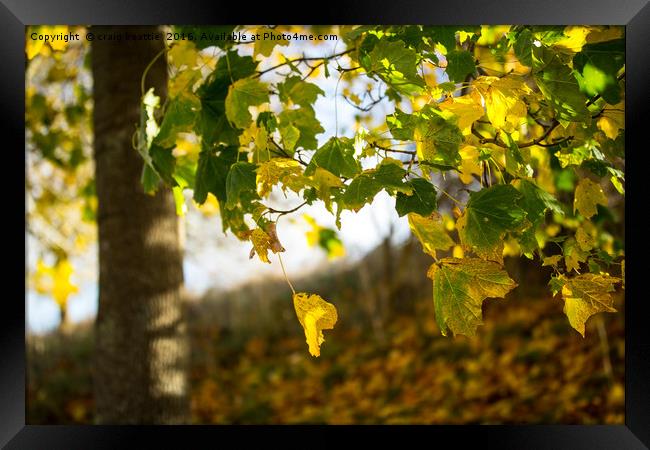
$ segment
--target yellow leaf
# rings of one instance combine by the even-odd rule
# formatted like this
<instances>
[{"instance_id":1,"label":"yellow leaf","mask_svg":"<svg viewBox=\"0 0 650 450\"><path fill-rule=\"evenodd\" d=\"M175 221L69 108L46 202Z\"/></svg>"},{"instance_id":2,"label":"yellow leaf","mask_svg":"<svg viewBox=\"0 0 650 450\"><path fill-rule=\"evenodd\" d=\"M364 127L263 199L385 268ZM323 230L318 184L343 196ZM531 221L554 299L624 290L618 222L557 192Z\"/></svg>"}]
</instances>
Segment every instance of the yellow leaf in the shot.
<instances>
[{"instance_id":1,"label":"yellow leaf","mask_svg":"<svg viewBox=\"0 0 650 450\"><path fill-rule=\"evenodd\" d=\"M596 214L597 210L596 205L599 204L606 207L608 203L604 193L600 185L587 178L583 178L579 183L575 190L574 199L574 212L577 211L585 217L589 218Z\"/></svg>"},{"instance_id":2,"label":"yellow leaf","mask_svg":"<svg viewBox=\"0 0 650 450\"><path fill-rule=\"evenodd\" d=\"M324 342L323 329L333 329L337 321L337 311L334 305L324 300L316 294L296 293L293 296L294 307L299 321L304 330L310 354L317 357L320 356L320 346Z\"/></svg>"},{"instance_id":3,"label":"yellow leaf","mask_svg":"<svg viewBox=\"0 0 650 450\"><path fill-rule=\"evenodd\" d=\"M584 251L588 251L592 249L595 245L596 241L596 229L594 225L589 221L584 221L581 225L576 231L575 238L580 248Z\"/></svg>"},{"instance_id":4,"label":"yellow leaf","mask_svg":"<svg viewBox=\"0 0 650 450\"><path fill-rule=\"evenodd\" d=\"M459 178L464 184L469 184L475 181L473 174L481 176L483 171L482 165L479 161L479 153L476 147L468 145L462 148L459 152L462 158L461 162Z\"/></svg>"},{"instance_id":5,"label":"yellow leaf","mask_svg":"<svg viewBox=\"0 0 650 450\"><path fill-rule=\"evenodd\" d=\"M606 105L599 120L598 118L597 124L598 128L602 130L608 138L613 140L617 138L619 130L625 128L625 102L623 101L610 107Z\"/></svg>"},{"instance_id":6,"label":"yellow leaf","mask_svg":"<svg viewBox=\"0 0 650 450\"><path fill-rule=\"evenodd\" d=\"M453 248L452 254L453 258L461 259L464 258L464 252L462 246L458 245L455 245Z\"/></svg>"},{"instance_id":7,"label":"yellow leaf","mask_svg":"<svg viewBox=\"0 0 650 450\"><path fill-rule=\"evenodd\" d=\"M608 275L599 275L588 273L571 278L561 277L564 284L562 288L562 296L565 302L564 308L564 312L567 316L572 327L578 331L584 337L585 335L585 324L589 317L600 312L617 312L613 307L613 299L609 293L615 290L613 285L619 282L619 279Z\"/></svg>"},{"instance_id":8,"label":"yellow leaf","mask_svg":"<svg viewBox=\"0 0 650 450\"><path fill-rule=\"evenodd\" d=\"M305 186L307 179L303 174L302 168L298 161L288 158L273 158L261 164L257 169L257 174L256 179L258 194L262 197L268 196L275 184L282 183L282 188L285 193L287 188L297 193Z\"/></svg>"},{"instance_id":9,"label":"yellow leaf","mask_svg":"<svg viewBox=\"0 0 650 450\"><path fill-rule=\"evenodd\" d=\"M591 31L590 27L580 26L567 26L564 30L565 37L553 43L551 46L560 51L564 50L567 53L572 54L580 52L587 41L587 36Z\"/></svg>"},{"instance_id":10,"label":"yellow leaf","mask_svg":"<svg viewBox=\"0 0 650 450\"><path fill-rule=\"evenodd\" d=\"M310 185L316 188L319 199L323 200L327 209L331 211L331 189L342 187L343 183L340 178L336 176L332 173L325 169L318 167L315 170L309 181Z\"/></svg>"},{"instance_id":11,"label":"yellow leaf","mask_svg":"<svg viewBox=\"0 0 650 450\"><path fill-rule=\"evenodd\" d=\"M570 238L565 241L564 246L564 254L565 264L568 272L575 270L578 271L580 267L580 263L586 261L588 254L582 251L574 238Z\"/></svg>"},{"instance_id":12,"label":"yellow leaf","mask_svg":"<svg viewBox=\"0 0 650 450\"><path fill-rule=\"evenodd\" d=\"M169 80L168 87L168 95L172 98L182 95L191 95L192 89L194 85L201 77L201 72L198 70L182 70L175 76Z\"/></svg>"},{"instance_id":13,"label":"yellow leaf","mask_svg":"<svg viewBox=\"0 0 650 450\"><path fill-rule=\"evenodd\" d=\"M542 266L556 266L562 258L562 255L557 254L559 255L555 255L548 257L543 258L543 262Z\"/></svg>"},{"instance_id":14,"label":"yellow leaf","mask_svg":"<svg viewBox=\"0 0 650 450\"><path fill-rule=\"evenodd\" d=\"M170 61L175 67L179 68L185 66L188 68L192 68L196 66L198 57L198 52L195 46L188 41L178 41L169 49L168 56Z\"/></svg>"},{"instance_id":15,"label":"yellow leaf","mask_svg":"<svg viewBox=\"0 0 650 450\"><path fill-rule=\"evenodd\" d=\"M474 99L470 97L453 97L455 98L450 98L439 104L440 109L452 112L458 119L458 127L462 130L463 134L471 134L471 126L474 122L482 117L485 113L483 106Z\"/></svg>"},{"instance_id":16,"label":"yellow leaf","mask_svg":"<svg viewBox=\"0 0 650 450\"><path fill-rule=\"evenodd\" d=\"M623 33L624 27L620 26L610 26L606 27L600 27L600 29L593 29L587 37L586 41L591 44L596 43L609 41L621 38L623 37Z\"/></svg>"},{"instance_id":17,"label":"yellow leaf","mask_svg":"<svg viewBox=\"0 0 650 450\"><path fill-rule=\"evenodd\" d=\"M56 26L44 26L41 33L52 36L64 35L68 33L68 27L64 25L60 25ZM64 40L60 40L50 40L48 41L51 48L56 51L64 51L67 47L69 43Z\"/></svg>"},{"instance_id":18,"label":"yellow leaf","mask_svg":"<svg viewBox=\"0 0 650 450\"><path fill-rule=\"evenodd\" d=\"M284 252L285 250L279 242L275 229L275 224L271 223L267 227L266 231L260 228L257 228L248 233L248 237L253 245L250 255L251 259L256 252L262 262L269 263L268 254L268 250L270 250L274 253Z\"/></svg>"},{"instance_id":19,"label":"yellow leaf","mask_svg":"<svg viewBox=\"0 0 650 450\"><path fill-rule=\"evenodd\" d=\"M40 40L27 39L26 46L26 50L27 58L30 60L40 53L44 45L44 41Z\"/></svg>"},{"instance_id":20,"label":"yellow leaf","mask_svg":"<svg viewBox=\"0 0 650 450\"><path fill-rule=\"evenodd\" d=\"M495 127L510 132L516 131L522 123L526 122L527 108L522 96L531 92L529 87L525 83L523 78L515 76L506 76L502 78L487 76L481 76L475 81L474 86L476 89L474 96L478 93L480 96L477 100L483 99L485 103L488 118Z\"/></svg>"},{"instance_id":21,"label":"yellow leaf","mask_svg":"<svg viewBox=\"0 0 650 450\"><path fill-rule=\"evenodd\" d=\"M198 208L204 215L209 216L216 215L219 211L219 204L217 199L212 193L208 193L206 201L201 205L196 204Z\"/></svg>"},{"instance_id":22,"label":"yellow leaf","mask_svg":"<svg viewBox=\"0 0 650 450\"><path fill-rule=\"evenodd\" d=\"M435 249L447 250L454 245L453 240L449 237L441 220L436 220L424 217L416 213L409 213L408 218L409 226L422 245L424 252L435 258L436 254Z\"/></svg>"}]
</instances>

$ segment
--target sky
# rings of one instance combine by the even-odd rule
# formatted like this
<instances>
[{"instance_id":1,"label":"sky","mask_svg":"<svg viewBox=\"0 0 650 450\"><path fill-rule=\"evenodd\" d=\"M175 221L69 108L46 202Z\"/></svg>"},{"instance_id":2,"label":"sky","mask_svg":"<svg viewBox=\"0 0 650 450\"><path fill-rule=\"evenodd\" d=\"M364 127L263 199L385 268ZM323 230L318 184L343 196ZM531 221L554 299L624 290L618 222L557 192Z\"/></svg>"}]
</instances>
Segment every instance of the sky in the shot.
<instances>
[{"instance_id":1,"label":"sky","mask_svg":"<svg viewBox=\"0 0 650 450\"><path fill-rule=\"evenodd\" d=\"M192 206L191 192L186 192L188 212L184 218L186 254L183 265L186 292L192 297L198 298L210 288L223 289L233 288L250 280L263 277L282 278L282 271L276 255L271 255L271 264L265 264L256 257L249 259L250 243L240 241L231 234L223 235L219 216L205 217ZM341 216L341 228L339 235L346 249L345 259L349 261L357 260L384 240L392 222L394 229L393 240L396 244L409 236L407 217L399 218L394 208L395 199L382 191L371 204L367 205L358 212L344 211ZM298 213L283 217L277 227L278 236L286 250L282 255L289 279L305 275L327 263L327 257L321 248L308 246L305 233L311 228L300 215L309 214L322 226L335 228L334 217L324 208L322 201L301 209ZM317 136L320 146L333 135L353 137L356 109L342 99L340 89L337 96L337 74L334 63L330 63L330 78L320 77L314 80L326 93L319 97L314 106L317 118L321 121L325 132ZM72 322L86 321L96 316L98 295L96 245L89 252L72 261L75 268L84 267L84 273L75 273L72 280L79 288L79 292L68 299L68 315ZM29 290L27 294L27 313L28 331L32 333L44 333L57 328L60 319L58 306L49 298ZM275 47L287 55L304 53L308 56L320 56L333 54L344 50L343 41L331 41L312 47L308 43L292 42L288 47ZM285 196L277 189L272 193L273 207L292 208L302 202L293 192ZM384 100L374 107L370 113L377 124L394 111L394 103ZM28 260L33 266L38 243L28 239ZM272 56L260 64L260 70L277 63ZM374 161L366 161L365 166L373 166ZM250 54L251 46L241 52ZM264 81L273 81L270 74Z\"/></svg>"}]
</instances>

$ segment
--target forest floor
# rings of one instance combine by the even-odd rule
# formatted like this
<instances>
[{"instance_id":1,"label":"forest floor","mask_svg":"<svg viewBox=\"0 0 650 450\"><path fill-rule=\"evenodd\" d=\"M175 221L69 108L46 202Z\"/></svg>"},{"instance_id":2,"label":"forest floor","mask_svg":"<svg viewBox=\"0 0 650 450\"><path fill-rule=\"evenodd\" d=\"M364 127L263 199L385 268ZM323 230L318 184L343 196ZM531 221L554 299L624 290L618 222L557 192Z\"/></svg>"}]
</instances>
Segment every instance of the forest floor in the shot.
<instances>
[{"instance_id":1,"label":"forest floor","mask_svg":"<svg viewBox=\"0 0 650 450\"><path fill-rule=\"evenodd\" d=\"M210 306L202 303L192 305L188 314L192 353L190 377L192 419L194 423L219 424L295 423L362 424L446 424L503 423L624 424L624 312L623 295L616 296L615 306L619 312L589 319L585 339L569 326L560 299L519 297L485 301L483 325L475 338L441 336L434 319L432 301L426 297L415 303L415 313L391 314L380 328L359 325L348 315L339 314L339 322L334 330L326 330L320 358L310 357L302 330L294 316L272 333L263 327L239 331L215 325L203 311ZM93 405L90 368L93 348L92 324L84 324L65 336L59 333L28 337L28 400L27 423L92 423ZM289 298L282 306L285 317L294 314Z\"/></svg>"}]
</instances>

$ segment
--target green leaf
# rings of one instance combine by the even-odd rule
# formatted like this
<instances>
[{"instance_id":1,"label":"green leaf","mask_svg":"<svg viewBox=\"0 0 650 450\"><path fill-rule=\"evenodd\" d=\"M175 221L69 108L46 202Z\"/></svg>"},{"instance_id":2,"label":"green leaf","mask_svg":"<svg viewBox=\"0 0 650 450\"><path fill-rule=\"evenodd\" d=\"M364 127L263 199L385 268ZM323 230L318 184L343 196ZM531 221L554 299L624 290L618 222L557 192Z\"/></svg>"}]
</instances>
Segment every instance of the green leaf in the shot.
<instances>
[{"instance_id":1,"label":"green leaf","mask_svg":"<svg viewBox=\"0 0 650 450\"><path fill-rule=\"evenodd\" d=\"M227 200L226 189L226 182L228 173L231 166L236 162L238 147L234 146L220 146L215 150L203 150L199 155L199 159L196 174L194 193L194 199L198 204L202 204L206 201L208 193L212 193L221 204L225 204Z\"/></svg>"},{"instance_id":2,"label":"green leaf","mask_svg":"<svg viewBox=\"0 0 650 450\"><path fill-rule=\"evenodd\" d=\"M201 104L197 101L192 101L190 96L180 96L171 100L168 105L158 134L153 141L164 147L173 147L176 141L176 137L179 132L188 132L193 131L195 122Z\"/></svg>"},{"instance_id":3,"label":"green leaf","mask_svg":"<svg viewBox=\"0 0 650 450\"><path fill-rule=\"evenodd\" d=\"M396 210L399 216L401 217L409 213L416 213L425 217L431 214L437 207L437 201L435 187L428 181L421 178L414 178L406 183L412 187L412 195L399 192L396 198Z\"/></svg>"},{"instance_id":4,"label":"green leaf","mask_svg":"<svg viewBox=\"0 0 650 450\"><path fill-rule=\"evenodd\" d=\"M300 130L296 127L290 123L280 126L280 133L284 149L288 151L292 155L295 149L297 143L300 137Z\"/></svg>"},{"instance_id":5,"label":"green leaf","mask_svg":"<svg viewBox=\"0 0 650 450\"><path fill-rule=\"evenodd\" d=\"M619 39L611 41L585 45L580 53L576 54L573 59L573 66L581 90L589 96L601 95L604 100L611 105L619 102L621 98L621 90L618 83L617 77L619 70L625 65L625 39Z\"/></svg>"},{"instance_id":6,"label":"green leaf","mask_svg":"<svg viewBox=\"0 0 650 450\"><path fill-rule=\"evenodd\" d=\"M463 82L467 75L474 73L476 69L474 58L467 50L453 50L447 53L447 65L446 72L448 75L450 80L456 82Z\"/></svg>"},{"instance_id":7,"label":"green leaf","mask_svg":"<svg viewBox=\"0 0 650 450\"><path fill-rule=\"evenodd\" d=\"M519 59L520 63L531 68L533 64L532 57L532 47L533 37L532 32L526 28L517 34L513 45L513 49L515 53L515 56Z\"/></svg>"},{"instance_id":8,"label":"green leaf","mask_svg":"<svg viewBox=\"0 0 650 450\"><path fill-rule=\"evenodd\" d=\"M544 220L545 212L549 209L558 214L565 215L561 205L553 195L540 188L532 182L521 179L516 181L516 186L523 197L518 203L526 213L526 217L535 227L541 224Z\"/></svg>"},{"instance_id":9,"label":"green leaf","mask_svg":"<svg viewBox=\"0 0 650 450\"><path fill-rule=\"evenodd\" d=\"M303 107L297 109L285 110L280 113L279 117L280 123L280 127L286 127L291 125L299 130L299 136L294 148L302 147L307 150L313 150L318 146L317 135L325 131L320 122L316 119L314 111L312 107Z\"/></svg>"},{"instance_id":10,"label":"green leaf","mask_svg":"<svg viewBox=\"0 0 650 450\"><path fill-rule=\"evenodd\" d=\"M423 35L431 39L434 44L439 43L443 45L448 52L453 50L456 46L456 42L455 35L457 27L451 26L423 26L422 31Z\"/></svg>"},{"instance_id":11,"label":"green leaf","mask_svg":"<svg viewBox=\"0 0 650 450\"><path fill-rule=\"evenodd\" d=\"M231 83L254 74L258 64L249 56L239 56L235 51L230 51L219 59L215 69L197 91L201 104L200 118L198 124L203 141L207 144L215 144L222 143L235 145L239 144L238 138L239 132L231 126L226 116L225 102Z\"/></svg>"},{"instance_id":12,"label":"green leaf","mask_svg":"<svg viewBox=\"0 0 650 450\"><path fill-rule=\"evenodd\" d=\"M419 119L415 115L406 113L396 108L394 114L386 116L386 122L393 138L400 140L413 140L415 126Z\"/></svg>"},{"instance_id":13,"label":"green leaf","mask_svg":"<svg viewBox=\"0 0 650 450\"><path fill-rule=\"evenodd\" d=\"M248 206L252 201L259 198L256 187L256 173L257 165L246 162L237 162L231 166L226 179L226 193L227 197L226 208L231 209L235 209L239 203L244 207Z\"/></svg>"},{"instance_id":14,"label":"green leaf","mask_svg":"<svg viewBox=\"0 0 650 450\"><path fill-rule=\"evenodd\" d=\"M354 154L353 142L348 138L342 138L332 137L320 148L315 153L305 171L305 175L309 176L313 174L316 168L320 167L327 170L336 176L341 176L351 178L362 171L359 162L355 159Z\"/></svg>"},{"instance_id":15,"label":"green leaf","mask_svg":"<svg viewBox=\"0 0 650 450\"><path fill-rule=\"evenodd\" d=\"M400 74L403 79L413 79L417 77L416 69L417 57L415 51L406 47L402 41L390 41L381 38L370 53L371 66L370 71L389 73L399 77Z\"/></svg>"},{"instance_id":16,"label":"green leaf","mask_svg":"<svg viewBox=\"0 0 650 450\"><path fill-rule=\"evenodd\" d=\"M417 54L413 49L406 47L402 41L398 40L389 41L385 38L381 38L377 43L369 54L370 67L368 69L369 73L375 73L394 89L404 94L411 95L415 95L421 92L424 85L424 81L421 77L417 75Z\"/></svg>"},{"instance_id":17,"label":"green leaf","mask_svg":"<svg viewBox=\"0 0 650 450\"><path fill-rule=\"evenodd\" d=\"M172 148L164 148L154 142L149 151L152 160L152 164L157 173L168 185L173 186L178 185L173 176L175 168L176 160L172 153Z\"/></svg>"},{"instance_id":18,"label":"green leaf","mask_svg":"<svg viewBox=\"0 0 650 450\"><path fill-rule=\"evenodd\" d=\"M392 194L398 191L406 192L410 192L411 187L402 181L407 172L402 167L401 162L391 158L386 158L374 169L370 169L363 172L355 177L345 191L343 199L346 207L357 210L373 200L374 196L383 189Z\"/></svg>"},{"instance_id":19,"label":"green leaf","mask_svg":"<svg viewBox=\"0 0 650 450\"><path fill-rule=\"evenodd\" d=\"M246 128L252 121L252 117L249 111L249 106L256 106L269 101L269 95L266 85L257 79L251 78L238 80L229 87L228 94L225 101L226 117L239 128Z\"/></svg>"},{"instance_id":20,"label":"green leaf","mask_svg":"<svg viewBox=\"0 0 650 450\"><path fill-rule=\"evenodd\" d=\"M533 170L531 166L525 162L521 154L521 152L515 140L509 134L504 132L505 140L509 147L505 151L505 160L506 164L505 167L507 172L516 177L533 177Z\"/></svg>"},{"instance_id":21,"label":"green leaf","mask_svg":"<svg viewBox=\"0 0 650 450\"><path fill-rule=\"evenodd\" d=\"M461 334L474 337L478 326L483 324L482 319L482 303L487 298L503 297L517 285L499 265L495 263L476 258L459 259L455 258L445 258L431 266L427 275L433 280L433 297L436 321L444 337L450 329L453 335Z\"/></svg>"},{"instance_id":22,"label":"green leaf","mask_svg":"<svg viewBox=\"0 0 650 450\"><path fill-rule=\"evenodd\" d=\"M150 194L154 194L159 186L161 180L155 170L150 165L145 163L143 166L143 169L141 177L141 182L143 186L145 193Z\"/></svg>"},{"instance_id":23,"label":"green leaf","mask_svg":"<svg viewBox=\"0 0 650 450\"><path fill-rule=\"evenodd\" d=\"M527 213L518 205L523 196L511 185L496 185L477 192L472 192L465 211L457 221L457 225L461 242L483 258L501 261L502 257L503 236L508 231L513 231L520 226Z\"/></svg>"},{"instance_id":24,"label":"green leaf","mask_svg":"<svg viewBox=\"0 0 650 450\"><path fill-rule=\"evenodd\" d=\"M454 121L452 113L448 113L450 117L446 118L437 110L431 110L430 119L425 122L416 128L415 137L417 150L420 161L430 163L434 165L448 167L458 167L461 162L461 157L459 153L459 149L463 139L462 133Z\"/></svg>"},{"instance_id":25,"label":"green leaf","mask_svg":"<svg viewBox=\"0 0 650 450\"><path fill-rule=\"evenodd\" d=\"M589 111L586 105L586 96L581 92L577 81L571 69L560 61L559 57L543 47L533 49L534 59L533 63L535 69L534 78L541 92L549 101L556 114L556 119L561 122L572 122L584 121L589 123L591 118Z\"/></svg>"},{"instance_id":26,"label":"green leaf","mask_svg":"<svg viewBox=\"0 0 650 450\"><path fill-rule=\"evenodd\" d=\"M288 78L282 83L278 85L279 96L281 101L287 103L289 101L302 106L309 106L315 104L318 95L325 95L324 91L315 84L303 81L299 76L293 76Z\"/></svg>"}]
</instances>

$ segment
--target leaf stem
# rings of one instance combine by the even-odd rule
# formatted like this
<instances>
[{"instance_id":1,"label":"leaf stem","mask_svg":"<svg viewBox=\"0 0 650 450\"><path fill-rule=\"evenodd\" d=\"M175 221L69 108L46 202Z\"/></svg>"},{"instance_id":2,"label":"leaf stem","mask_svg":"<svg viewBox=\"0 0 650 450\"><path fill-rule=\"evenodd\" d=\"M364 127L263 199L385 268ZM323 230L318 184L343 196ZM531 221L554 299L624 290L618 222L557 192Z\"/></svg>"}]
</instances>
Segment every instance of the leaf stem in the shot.
<instances>
[{"instance_id":1,"label":"leaf stem","mask_svg":"<svg viewBox=\"0 0 650 450\"><path fill-rule=\"evenodd\" d=\"M291 290L294 296L296 292L294 288L287 275L282 259L280 254L279 253L277 254L284 277Z\"/></svg>"}]
</instances>

